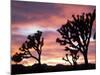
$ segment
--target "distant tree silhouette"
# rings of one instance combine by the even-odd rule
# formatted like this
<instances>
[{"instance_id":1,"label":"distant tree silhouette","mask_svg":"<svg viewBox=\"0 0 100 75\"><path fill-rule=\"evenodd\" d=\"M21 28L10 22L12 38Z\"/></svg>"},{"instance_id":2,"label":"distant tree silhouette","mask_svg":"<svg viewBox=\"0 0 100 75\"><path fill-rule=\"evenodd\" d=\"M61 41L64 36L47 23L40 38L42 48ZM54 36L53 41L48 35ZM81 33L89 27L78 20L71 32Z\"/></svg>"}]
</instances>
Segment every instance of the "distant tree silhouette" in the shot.
<instances>
[{"instance_id":1,"label":"distant tree silhouette","mask_svg":"<svg viewBox=\"0 0 100 75\"><path fill-rule=\"evenodd\" d=\"M16 62L16 64L20 62L21 60L22 62L23 57L21 56L23 56L20 52L19 54L17 53L14 55L13 55L11 59L15 62Z\"/></svg>"},{"instance_id":2,"label":"distant tree silhouette","mask_svg":"<svg viewBox=\"0 0 100 75\"><path fill-rule=\"evenodd\" d=\"M68 55L67 53L65 59L64 57L61 59L67 62L69 62L69 63L72 67L72 64L68 57Z\"/></svg>"},{"instance_id":3,"label":"distant tree silhouette","mask_svg":"<svg viewBox=\"0 0 100 75\"><path fill-rule=\"evenodd\" d=\"M21 50L23 54L23 58L33 58L38 61L38 64L41 65L41 54L44 41L44 38L42 38L42 32L41 31L37 31L37 33L30 35L26 38L29 40L27 40L22 44L21 48L19 48L20 52ZM31 51L29 49L35 50L38 55L38 56L33 55Z\"/></svg>"},{"instance_id":4,"label":"distant tree silhouette","mask_svg":"<svg viewBox=\"0 0 100 75\"><path fill-rule=\"evenodd\" d=\"M62 25L61 28L60 27L57 31L61 34L62 38L61 39L59 38L58 37L56 41L62 45L63 45L67 46L65 47L67 51L70 50L68 51L75 50L79 50L82 54L84 58L85 62L85 64L88 64L88 56L87 58L88 54L88 48L90 40L92 28L93 23L95 19L95 11L94 9L93 13L85 13L87 14L83 13L82 15L76 15L78 16L72 15L73 19L74 20L70 21L68 20L66 24Z\"/></svg>"},{"instance_id":5,"label":"distant tree silhouette","mask_svg":"<svg viewBox=\"0 0 100 75\"><path fill-rule=\"evenodd\" d=\"M71 67L72 65L76 66L77 65L77 61L79 58L78 51L80 50L71 50L69 51L71 52L66 54L66 58L63 57L62 59L70 63ZM73 62L72 64L70 59L69 61L69 57L73 58L72 59L72 63ZM68 49L67 48L67 50L68 50Z\"/></svg>"}]
</instances>

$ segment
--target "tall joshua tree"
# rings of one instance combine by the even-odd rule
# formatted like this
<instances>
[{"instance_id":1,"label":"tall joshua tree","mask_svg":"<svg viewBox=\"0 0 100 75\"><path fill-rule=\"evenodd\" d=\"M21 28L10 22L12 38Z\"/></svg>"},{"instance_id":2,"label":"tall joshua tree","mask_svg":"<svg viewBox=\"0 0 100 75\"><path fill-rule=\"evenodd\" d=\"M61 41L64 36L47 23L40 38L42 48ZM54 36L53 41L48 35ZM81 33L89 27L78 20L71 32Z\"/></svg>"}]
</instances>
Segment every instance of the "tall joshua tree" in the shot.
<instances>
[{"instance_id":1,"label":"tall joshua tree","mask_svg":"<svg viewBox=\"0 0 100 75\"><path fill-rule=\"evenodd\" d=\"M41 57L42 49L44 41L44 38L42 38L42 32L40 31L36 31L38 32L32 35L30 35L26 38L29 40L27 40L22 44L21 48L18 49L22 52L23 56L21 57L26 58L33 58L38 61L38 64L41 65ZM38 56L33 55L32 53L33 52L28 49L35 50Z\"/></svg>"},{"instance_id":2,"label":"tall joshua tree","mask_svg":"<svg viewBox=\"0 0 100 75\"><path fill-rule=\"evenodd\" d=\"M85 62L85 64L88 64L88 56L87 58L88 54L88 48L90 40L91 34L93 23L95 19L95 14L96 16L95 10L91 13L85 13L87 14L84 13L80 15L74 16L76 15L72 15L73 19L74 20L70 21L68 20L66 24L62 25L61 28L60 27L57 31L61 34L62 38L57 38L57 40L56 41L62 45L65 45L65 47L66 45L65 50L70 50L68 51L73 50L79 50L82 54L84 58Z\"/></svg>"}]
</instances>

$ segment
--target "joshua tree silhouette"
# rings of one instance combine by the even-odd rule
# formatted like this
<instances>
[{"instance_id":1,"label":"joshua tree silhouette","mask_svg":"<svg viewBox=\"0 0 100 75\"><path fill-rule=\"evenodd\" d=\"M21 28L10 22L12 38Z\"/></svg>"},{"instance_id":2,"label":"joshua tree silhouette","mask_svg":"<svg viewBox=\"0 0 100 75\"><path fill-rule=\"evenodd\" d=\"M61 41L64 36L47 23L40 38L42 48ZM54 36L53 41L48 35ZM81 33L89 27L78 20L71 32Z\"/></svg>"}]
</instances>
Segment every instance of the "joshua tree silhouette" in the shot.
<instances>
[{"instance_id":1,"label":"joshua tree silhouette","mask_svg":"<svg viewBox=\"0 0 100 75\"><path fill-rule=\"evenodd\" d=\"M67 53L65 58L64 56L62 59L63 60L70 63L71 67L73 65L70 61L68 57L68 55Z\"/></svg>"},{"instance_id":2,"label":"joshua tree silhouette","mask_svg":"<svg viewBox=\"0 0 100 75\"><path fill-rule=\"evenodd\" d=\"M76 66L77 65L77 61L79 58L78 51L80 50L69 50L69 53L67 53L65 58L63 58L65 57L61 58L67 62L69 62L72 67L72 65ZM72 59L73 64L72 62L71 64L71 61L69 59L70 56ZM68 49L65 50L68 51Z\"/></svg>"},{"instance_id":3,"label":"joshua tree silhouette","mask_svg":"<svg viewBox=\"0 0 100 75\"><path fill-rule=\"evenodd\" d=\"M74 20L70 21L68 20L66 24L62 25L61 28L60 27L57 31L61 34L62 38L61 39L59 38L58 37L56 41L62 45L68 46L66 48L71 51L72 49L75 50L79 50L82 54L84 58L85 62L85 64L88 64L88 56L87 58L88 54L88 48L90 40L91 34L93 23L95 19L95 13L96 15L95 11L94 9L93 13L85 13L87 14L83 13L82 15L76 15L78 16L72 15L73 19Z\"/></svg>"},{"instance_id":4,"label":"joshua tree silhouette","mask_svg":"<svg viewBox=\"0 0 100 75\"><path fill-rule=\"evenodd\" d=\"M38 32L32 35L30 35L26 38L29 39L23 43L20 49L19 47L19 49L22 53L23 54L23 58L33 58L38 61L38 64L41 65L41 57L42 49L44 42L44 38L42 38L42 32L40 31L36 31ZM37 57L33 55L31 51L29 49L35 50L38 55Z\"/></svg>"}]
</instances>

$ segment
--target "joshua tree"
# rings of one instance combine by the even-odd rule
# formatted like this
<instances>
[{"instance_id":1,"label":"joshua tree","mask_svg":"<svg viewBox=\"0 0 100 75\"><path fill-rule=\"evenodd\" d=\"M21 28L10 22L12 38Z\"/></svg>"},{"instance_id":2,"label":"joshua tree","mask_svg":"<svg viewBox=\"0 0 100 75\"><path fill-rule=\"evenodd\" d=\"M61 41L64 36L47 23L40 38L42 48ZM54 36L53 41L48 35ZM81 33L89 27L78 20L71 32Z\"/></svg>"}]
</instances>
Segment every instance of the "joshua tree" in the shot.
<instances>
[{"instance_id":1,"label":"joshua tree","mask_svg":"<svg viewBox=\"0 0 100 75\"><path fill-rule=\"evenodd\" d=\"M64 57L61 59L67 62L69 62L69 63L72 67L72 64L68 57L68 54L66 54L66 57Z\"/></svg>"},{"instance_id":2,"label":"joshua tree","mask_svg":"<svg viewBox=\"0 0 100 75\"><path fill-rule=\"evenodd\" d=\"M23 58L33 58L38 61L38 64L41 65L41 54L44 40L44 38L42 38L42 32L40 31L36 31L38 32L32 35L30 35L26 38L29 39L23 43L20 49L19 47L19 50L21 50L23 55ZM35 50L38 55L38 56L33 55L31 51L29 49Z\"/></svg>"},{"instance_id":3,"label":"joshua tree","mask_svg":"<svg viewBox=\"0 0 100 75\"><path fill-rule=\"evenodd\" d=\"M61 39L59 38L58 37L56 41L62 45L68 46L67 47L66 46L67 50L73 50L71 49L75 50L79 50L82 54L84 58L85 62L85 64L88 64L88 56L87 58L88 54L88 48L90 40L91 34L93 23L95 19L95 11L94 9L93 13L85 13L87 14L83 13L82 15L76 15L78 16L72 15L73 19L74 20L70 21L68 20L66 24L62 25L61 28L60 27L57 31L61 34L62 38Z\"/></svg>"},{"instance_id":4,"label":"joshua tree","mask_svg":"<svg viewBox=\"0 0 100 75\"><path fill-rule=\"evenodd\" d=\"M63 58L65 57L61 58L67 62L69 62L72 67L72 65L76 66L77 65L77 61L79 58L78 51L80 50L69 50L69 53L67 53L65 58ZM70 56L72 59L73 64L72 62L71 64L71 61L69 59ZM67 48L66 52L68 50Z\"/></svg>"}]
</instances>

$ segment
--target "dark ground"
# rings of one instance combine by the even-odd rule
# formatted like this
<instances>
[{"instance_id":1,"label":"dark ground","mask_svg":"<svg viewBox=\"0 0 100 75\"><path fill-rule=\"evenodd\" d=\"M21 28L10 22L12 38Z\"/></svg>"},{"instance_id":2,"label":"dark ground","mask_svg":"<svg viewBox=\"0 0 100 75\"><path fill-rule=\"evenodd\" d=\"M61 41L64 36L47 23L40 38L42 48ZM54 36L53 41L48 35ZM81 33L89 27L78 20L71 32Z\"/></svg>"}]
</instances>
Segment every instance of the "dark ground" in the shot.
<instances>
[{"instance_id":1,"label":"dark ground","mask_svg":"<svg viewBox=\"0 0 100 75\"><path fill-rule=\"evenodd\" d=\"M57 66L49 66L45 64L43 64L40 66L37 64L32 65L34 66L30 66L26 67L22 65L12 65L11 68L11 73L12 75L21 74L34 73L38 73L51 72L65 71L70 71L81 70L85 70L96 69L96 65L94 64L87 64L89 65L82 64L75 66L71 66L65 65L67 66L60 64L55 65Z\"/></svg>"}]
</instances>

